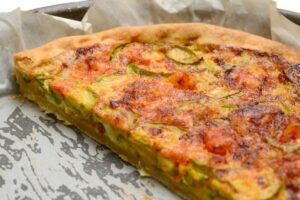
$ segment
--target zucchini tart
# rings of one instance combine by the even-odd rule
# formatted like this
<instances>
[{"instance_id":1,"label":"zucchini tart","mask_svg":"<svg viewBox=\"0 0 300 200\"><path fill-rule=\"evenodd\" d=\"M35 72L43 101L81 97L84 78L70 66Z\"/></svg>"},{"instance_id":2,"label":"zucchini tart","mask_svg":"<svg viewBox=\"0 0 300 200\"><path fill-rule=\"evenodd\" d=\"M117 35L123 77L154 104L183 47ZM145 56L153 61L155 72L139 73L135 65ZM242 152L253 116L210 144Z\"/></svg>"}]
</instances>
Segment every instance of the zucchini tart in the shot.
<instances>
[{"instance_id":1,"label":"zucchini tart","mask_svg":"<svg viewBox=\"0 0 300 200\"><path fill-rule=\"evenodd\" d=\"M53 113L59 118L71 123L99 142L107 146L125 160L137 167L142 169L184 198L206 200L214 199L253 200L270 200L300 199L300 53L296 50L276 42L243 32L200 23L167 24L138 27L128 27L118 28L90 35L61 38L37 48L15 54L14 58L16 79L22 94L39 105L41 109Z\"/></svg>"}]
</instances>

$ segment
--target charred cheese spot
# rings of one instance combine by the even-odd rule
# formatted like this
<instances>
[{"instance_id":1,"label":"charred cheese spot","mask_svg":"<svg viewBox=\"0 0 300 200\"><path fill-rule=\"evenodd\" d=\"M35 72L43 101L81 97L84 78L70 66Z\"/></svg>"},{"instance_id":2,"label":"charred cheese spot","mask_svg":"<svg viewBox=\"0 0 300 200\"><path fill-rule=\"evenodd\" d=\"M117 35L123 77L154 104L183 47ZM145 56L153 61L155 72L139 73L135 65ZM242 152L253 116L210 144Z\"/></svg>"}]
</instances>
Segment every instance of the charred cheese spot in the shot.
<instances>
[{"instance_id":1,"label":"charred cheese spot","mask_svg":"<svg viewBox=\"0 0 300 200\"><path fill-rule=\"evenodd\" d=\"M267 79L268 75L266 71L266 70L261 67L255 66L250 66L248 67L238 68L236 67L230 70L226 71L225 75L225 79L229 82L227 83L234 88L240 88L255 89L259 88L263 86L267 83Z\"/></svg>"},{"instance_id":2,"label":"charred cheese spot","mask_svg":"<svg viewBox=\"0 0 300 200\"><path fill-rule=\"evenodd\" d=\"M294 117L290 118L284 130L283 131L282 135L280 137L279 141L283 143L294 141L300 139L300 120L297 118Z\"/></svg>"},{"instance_id":3,"label":"charred cheese spot","mask_svg":"<svg viewBox=\"0 0 300 200\"><path fill-rule=\"evenodd\" d=\"M163 132L161 128L151 127L149 129L150 134L154 136L158 136L162 134L162 132Z\"/></svg>"},{"instance_id":4,"label":"charred cheese spot","mask_svg":"<svg viewBox=\"0 0 300 200\"><path fill-rule=\"evenodd\" d=\"M234 131L229 127L223 126L219 127L208 127L208 128L205 132L204 137L204 141L206 149L210 152L221 155L225 155L228 153L232 152L232 149L234 145L235 141Z\"/></svg>"},{"instance_id":5,"label":"charred cheese spot","mask_svg":"<svg viewBox=\"0 0 300 200\"><path fill-rule=\"evenodd\" d=\"M249 105L245 107L239 109L233 112L230 116L232 125L236 131L243 135L248 134L271 135L280 132L283 128L285 117L284 113L278 108L274 106L255 104L253 105Z\"/></svg>"},{"instance_id":6,"label":"charred cheese spot","mask_svg":"<svg viewBox=\"0 0 300 200\"><path fill-rule=\"evenodd\" d=\"M99 45L101 44L94 44L94 45L86 47L82 47L75 50L75 52L76 58L83 57L87 55L93 54L93 53L98 51L100 50L102 46Z\"/></svg>"},{"instance_id":7,"label":"charred cheese spot","mask_svg":"<svg viewBox=\"0 0 300 200\"><path fill-rule=\"evenodd\" d=\"M197 83L196 79L194 78L192 74L184 73L180 72L176 72L178 73L175 73L168 78L169 81L173 84L175 88L182 89L188 89L192 90L196 89Z\"/></svg>"},{"instance_id":8,"label":"charred cheese spot","mask_svg":"<svg viewBox=\"0 0 300 200\"><path fill-rule=\"evenodd\" d=\"M285 71L284 69L284 75L282 75L286 78L285 79L297 86L300 86L300 65L293 65L289 66Z\"/></svg>"}]
</instances>

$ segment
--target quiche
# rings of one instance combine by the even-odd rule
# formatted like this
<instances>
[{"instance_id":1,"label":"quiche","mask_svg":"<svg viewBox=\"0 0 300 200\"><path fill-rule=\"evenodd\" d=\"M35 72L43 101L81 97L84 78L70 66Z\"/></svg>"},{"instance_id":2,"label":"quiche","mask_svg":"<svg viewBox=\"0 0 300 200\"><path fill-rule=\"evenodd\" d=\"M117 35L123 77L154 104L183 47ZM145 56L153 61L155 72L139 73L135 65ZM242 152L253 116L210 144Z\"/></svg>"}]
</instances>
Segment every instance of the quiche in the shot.
<instances>
[{"instance_id":1,"label":"quiche","mask_svg":"<svg viewBox=\"0 0 300 200\"><path fill-rule=\"evenodd\" d=\"M15 54L14 58L16 79L22 94L39 105L41 109L54 113L57 117L75 125L91 137L108 147L122 158L137 167L144 170L185 199L217 200L271 200L300 199L300 53L296 50L279 43L240 31L199 23L166 24L137 27L122 27L90 35L61 38L40 47Z\"/></svg>"}]
</instances>

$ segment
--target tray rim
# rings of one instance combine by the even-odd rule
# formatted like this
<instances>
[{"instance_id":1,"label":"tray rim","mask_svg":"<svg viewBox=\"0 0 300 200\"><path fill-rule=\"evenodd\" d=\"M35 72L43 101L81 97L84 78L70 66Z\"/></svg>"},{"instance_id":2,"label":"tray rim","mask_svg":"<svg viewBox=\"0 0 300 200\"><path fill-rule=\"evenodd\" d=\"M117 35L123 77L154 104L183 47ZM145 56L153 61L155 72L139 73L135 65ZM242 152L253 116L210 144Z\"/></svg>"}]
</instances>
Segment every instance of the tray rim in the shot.
<instances>
[{"instance_id":1,"label":"tray rim","mask_svg":"<svg viewBox=\"0 0 300 200\"><path fill-rule=\"evenodd\" d=\"M30 11L36 13L44 13L51 14L61 12L66 12L74 10L87 10L94 2L94 0L83 0L85 1L73 2L69 3L65 3L53 5L42 7L36 8L28 11Z\"/></svg>"},{"instance_id":2,"label":"tray rim","mask_svg":"<svg viewBox=\"0 0 300 200\"><path fill-rule=\"evenodd\" d=\"M75 12L86 11L94 2L94 0L84 0L86 1L82 1L76 2L66 3L54 5L43 7L37 8L30 10L31 12L38 13L44 13L52 15L56 15L60 13L70 13ZM278 11L294 23L300 25L300 13L288 10L278 8Z\"/></svg>"}]
</instances>

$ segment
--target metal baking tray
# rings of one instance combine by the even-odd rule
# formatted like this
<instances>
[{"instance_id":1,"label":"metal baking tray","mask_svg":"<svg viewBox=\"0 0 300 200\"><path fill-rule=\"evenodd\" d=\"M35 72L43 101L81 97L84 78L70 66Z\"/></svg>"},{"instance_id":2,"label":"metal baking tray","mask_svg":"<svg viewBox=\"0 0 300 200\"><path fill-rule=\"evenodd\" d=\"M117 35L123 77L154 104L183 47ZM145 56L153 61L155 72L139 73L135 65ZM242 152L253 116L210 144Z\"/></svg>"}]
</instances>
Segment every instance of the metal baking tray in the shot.
<instances>
[{"instance_id":1,"label":"metal baking tray","mask_svg":"<svg viewBox=\"0 0 300 200\"><path fill-rule=\"evenodd\" d=\"M32 10L34 12L42 13L46 13L52 15L76 20L80 21L83 17L89 7L89 6L93 4L94 0L86 0L88 1L84 1L73 3L68 3L51 6L49 6ZM287 10L279 9L279 12L296 24L300 25L300 13L293 12Z\"/></svg>"}]
</instances>

